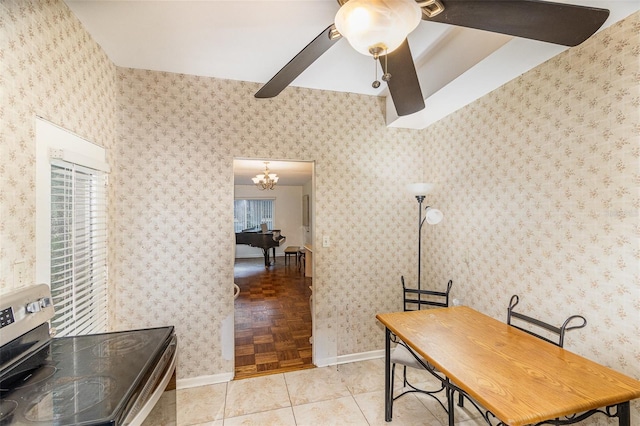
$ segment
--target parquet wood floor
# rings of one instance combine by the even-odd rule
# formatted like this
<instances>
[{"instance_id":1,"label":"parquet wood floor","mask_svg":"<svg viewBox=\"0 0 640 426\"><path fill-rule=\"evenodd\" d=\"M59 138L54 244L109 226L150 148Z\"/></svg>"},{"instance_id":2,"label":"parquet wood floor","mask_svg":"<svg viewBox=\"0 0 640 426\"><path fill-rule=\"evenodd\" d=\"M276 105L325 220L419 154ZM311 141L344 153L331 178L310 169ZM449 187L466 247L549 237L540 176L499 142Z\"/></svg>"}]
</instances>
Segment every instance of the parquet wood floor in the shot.
<instances>
[{"instance_id":1,"label":"parquet wood floor","mask_svg":"<svg viewBox=\"0 0 640 426\"><path fill-rule=\"evenodd\" d=\"M313 367L312 360L312 346L310 342L312 327L312 319L309 301L312 278L304 277L303 271L297 268L295 261L285 266L283 257L278 257L275 265L265 269L263 258L236 259L234 271L234 281L240 288L240 294L235 301L235 379L240 379Z\"/></svg>"}]
</instances>

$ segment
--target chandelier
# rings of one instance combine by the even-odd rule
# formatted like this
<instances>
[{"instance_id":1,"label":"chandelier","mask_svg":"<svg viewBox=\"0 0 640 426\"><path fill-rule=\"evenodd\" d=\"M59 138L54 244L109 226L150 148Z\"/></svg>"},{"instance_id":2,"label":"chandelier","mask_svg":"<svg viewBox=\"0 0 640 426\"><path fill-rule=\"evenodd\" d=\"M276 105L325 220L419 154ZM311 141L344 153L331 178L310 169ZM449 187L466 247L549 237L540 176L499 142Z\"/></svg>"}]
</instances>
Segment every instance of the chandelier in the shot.
<instances>
[{"instance_id":1,"label":"chandelier","mask_svg":"<svg viewBox=\"0 0 640 426\"><path fill-rule=\"evenodd\" d=\"M256 177L252 178L253 183L261 190L265 190L268 189L273 190L275 186L279 179L279 177L274 173L270 174L268 167L269 162L264 162L265 166L264 174L257 174Z\"/></svg>"}]
</instances>

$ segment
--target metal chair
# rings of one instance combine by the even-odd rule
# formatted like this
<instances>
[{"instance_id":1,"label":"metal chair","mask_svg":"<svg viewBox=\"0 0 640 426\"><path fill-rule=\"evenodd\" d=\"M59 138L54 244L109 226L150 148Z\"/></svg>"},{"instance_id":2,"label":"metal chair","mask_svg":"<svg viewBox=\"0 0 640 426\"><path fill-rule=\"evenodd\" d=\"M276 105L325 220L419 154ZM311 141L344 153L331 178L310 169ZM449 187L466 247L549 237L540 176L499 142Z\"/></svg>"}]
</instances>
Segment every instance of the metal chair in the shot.
<instances>
[{"instance_id":1,"label":"metal chair","mask_svg":"<svg viewBox=\"0 0 640 426\"><path fill-rule=\"evenodd\" d=\"M442 384L440 388L435 390L424 390L416 387L407 380L407 367L428 371L434 374L438 373L432 365L431 367L424 358L414 352L401 340L396 338L397 345L390 354L390 359L392 367L391 374L391 388L392 396L391 409L395 400L408 393L414 392L418 392L426 394L432 397L442 405L446 412L446 408L434 394L441 392L444 388L443 379L439 378ZM421 290L408 288L405 285L404 277L400 276L403 290L403 295L404 311L410 311L449 306L449 296L452 285L452 280L449 280L446 291ZM396 364L403 365L403 381L404 387L409 388L393 398L395 370Z\"/></svg>"},{"instance_id":2,"label":"metal chair","mask_svg":"<svg viewBox=\"0 0 640 426\"><path fill-rule=\"evenodd\" d=\"M557 327L526 315L514 311L515 306L519 303L519 299L518 295L513 295L510 300L508 308L507 320L507 324L519 329L525 332L562 348L564 344L565 333L570 330L582 328L586 326L587 322L583 316L579 315L573 315L567 318L561 326ZM576 325L568 326L575 320L580 321Z\"/></svg>"}]
</instances>

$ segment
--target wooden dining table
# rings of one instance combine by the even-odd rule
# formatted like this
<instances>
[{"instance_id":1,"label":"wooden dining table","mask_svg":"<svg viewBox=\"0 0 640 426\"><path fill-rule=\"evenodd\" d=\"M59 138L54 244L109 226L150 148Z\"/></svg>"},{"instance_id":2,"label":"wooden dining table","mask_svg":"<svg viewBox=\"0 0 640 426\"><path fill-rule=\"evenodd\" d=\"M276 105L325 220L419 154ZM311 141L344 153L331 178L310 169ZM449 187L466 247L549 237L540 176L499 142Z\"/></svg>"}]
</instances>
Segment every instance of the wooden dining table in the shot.
<instances>
[{"instance_id":1,"label":"wooden dining table","mask_svg":"<svg viewBox=\"0 0 640 426\"><path fill-rule=\"evenodd\" d=\"M392 401L390 353L393 335L405 342L414 353L421 356L444 377L450 426L454 424L454 393L459 392L465 394L504 424L512 426L527 425L580 413L604 415L617 418L620 426L630 426L630 401L640 397L640 382L621 373L526 333L466 306L450 307L408 312L382 313L375 317L386 327L385 348L385 421L392 421Z\"/></svg>"}]
</instances>

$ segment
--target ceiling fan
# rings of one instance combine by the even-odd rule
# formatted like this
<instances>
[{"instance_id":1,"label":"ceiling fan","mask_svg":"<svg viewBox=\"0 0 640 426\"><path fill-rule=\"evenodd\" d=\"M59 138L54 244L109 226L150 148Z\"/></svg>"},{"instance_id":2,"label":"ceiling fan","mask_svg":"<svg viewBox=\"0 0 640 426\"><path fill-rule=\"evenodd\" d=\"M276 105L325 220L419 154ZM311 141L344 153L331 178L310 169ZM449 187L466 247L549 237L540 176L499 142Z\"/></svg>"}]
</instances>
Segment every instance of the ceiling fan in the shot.
<instances>
[{"instance_id":1,"label":"ceiling fan","mask_svg":"<svg viewBox=\"0 0 640 426\"><path fill-rule=\"evenodd\" d=\"M537 0L336 0L340 6L334 23L325 29L289 62L255 94L255 98L270 98L276 96L337 41L344 36L355 49L378 60L384 71L382 78L386 82L398 115L403 116L422 110L425 106L411 52L406 37L423 20L477 29L568 46L575 46L586 40L600 28L609 15L609 10L598 8ZM375 79L374 88L381 84ZM364 25L373 22L373 28Z\"/></svg>"}]
</instances>

